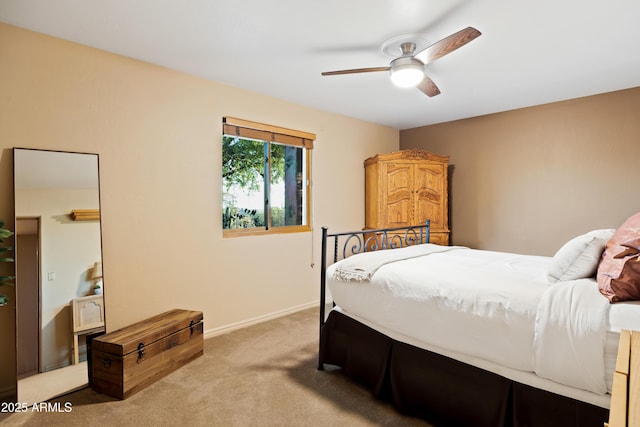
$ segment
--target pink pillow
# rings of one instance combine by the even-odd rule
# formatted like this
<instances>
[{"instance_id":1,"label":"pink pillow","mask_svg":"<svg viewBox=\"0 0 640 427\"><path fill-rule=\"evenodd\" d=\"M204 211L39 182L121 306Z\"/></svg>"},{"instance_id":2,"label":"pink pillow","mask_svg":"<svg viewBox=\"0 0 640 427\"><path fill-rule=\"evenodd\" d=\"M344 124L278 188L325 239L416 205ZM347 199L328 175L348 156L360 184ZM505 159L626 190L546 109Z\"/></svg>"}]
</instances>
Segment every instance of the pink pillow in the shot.
<instances>
[{"instance_id":1,"label":"pink pillow","mask_svg":"<svg viewBox=\"0 0 640 427\"><path fill-rule=\"evenodd\" d=\"M611 303L628 300L640 300L640 212L628 218L617 230L608 242L597 270L597 280L600 292L608 298Z\"/></svg>"}]
</instances>

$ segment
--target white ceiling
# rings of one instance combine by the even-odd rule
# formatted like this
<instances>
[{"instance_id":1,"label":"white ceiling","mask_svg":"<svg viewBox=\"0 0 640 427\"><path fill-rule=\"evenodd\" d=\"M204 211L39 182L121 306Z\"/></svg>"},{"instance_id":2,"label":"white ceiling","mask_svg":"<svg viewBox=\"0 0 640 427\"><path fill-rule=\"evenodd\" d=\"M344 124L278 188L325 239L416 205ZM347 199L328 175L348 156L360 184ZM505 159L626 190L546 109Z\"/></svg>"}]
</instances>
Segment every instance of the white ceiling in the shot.
<instances>
[{"instance_id":1,"label":"white ceiling","mask_svg":"<svg viewBox=\"0 0 640 427\"><path fill-rule=\"evenodd\" d=\"M80 189L99 189L98 155L92 154L16 148L14 152L14 190L25 189L69 188Z\"/></svg>"},{"instance_id":2,"label":"white ceiling","mask_svg":"<svg viewBox=\"0 0 640 427\"><path fill-rule=\"evenodd\" d=\"M0 0L0 21L108 51L304 105L402 129L640 86L640 1L632 0L344 0ZM419 34L432 43L467 26L472 26L484 33L478 39L427 66L427 72L443 93L431 99L415 89L399 89L392 85L386 72L324 77L319 73L336 69L387 66L392 58L381 51L385 39L404 34Z\"/></svg>"}]
</instances>

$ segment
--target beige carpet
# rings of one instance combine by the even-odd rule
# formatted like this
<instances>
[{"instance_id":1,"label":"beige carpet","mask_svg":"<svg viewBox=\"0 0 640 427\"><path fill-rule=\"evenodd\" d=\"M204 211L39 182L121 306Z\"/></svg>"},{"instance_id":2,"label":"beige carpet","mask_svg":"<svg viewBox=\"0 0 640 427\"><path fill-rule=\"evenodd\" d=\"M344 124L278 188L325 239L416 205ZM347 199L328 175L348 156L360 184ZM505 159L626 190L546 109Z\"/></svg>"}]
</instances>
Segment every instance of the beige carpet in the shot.
<instances>
[{"instance_id":1,"label":"beige carpet","mask_svg":"<svg viewBox=\"0 0 640 427\"><path fill-rule=\"evenodd\" d=\"M0 414L0 424L11 426L173 426L428 426L424 421L400 415L391 405L374 399L369 391L340 374L339 370L317 371L317 309L307 310L206 340L204 355L122 402L88 389L84 389L51 401L52 407L59 401L60 411L65 411L65 405L71 412L31 412L12 414Z\"/></svg>"},{"instance_id":2,"label":"beige carpet","mask_svg":"<svg viewBox=\"0 0 640 427\"><path fill-rule=\"evenodd\" d=\"M75 365L71 365L35 375L27 377L18 381L18 388L19 392L18 401L31 404L45 400L68 393L71 391L79 390L86 387L88 381L87 362L85 361Z\"/></svg>"}]
</instances>

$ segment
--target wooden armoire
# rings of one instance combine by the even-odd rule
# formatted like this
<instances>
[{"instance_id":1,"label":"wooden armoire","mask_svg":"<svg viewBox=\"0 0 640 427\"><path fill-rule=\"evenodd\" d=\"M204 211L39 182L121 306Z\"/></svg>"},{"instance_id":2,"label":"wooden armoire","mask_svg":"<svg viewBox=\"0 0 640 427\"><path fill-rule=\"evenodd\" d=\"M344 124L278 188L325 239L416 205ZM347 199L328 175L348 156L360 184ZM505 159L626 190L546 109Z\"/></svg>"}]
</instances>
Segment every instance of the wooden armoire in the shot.
<instances>
[{"instance_id":1,"label":"wooden armoire","mask_svg":"<svg viewBox=\"0 0 640 427\"><path fill-rule=\"evenodd\" d=\"M422 225L426 219L430 219L430 242L445 245L449 245L448 206L448 157L436 155L427 151L411 149L385 154L378 154L365 160L365 229L373 229Z\"/></svg>"}]
</instances>

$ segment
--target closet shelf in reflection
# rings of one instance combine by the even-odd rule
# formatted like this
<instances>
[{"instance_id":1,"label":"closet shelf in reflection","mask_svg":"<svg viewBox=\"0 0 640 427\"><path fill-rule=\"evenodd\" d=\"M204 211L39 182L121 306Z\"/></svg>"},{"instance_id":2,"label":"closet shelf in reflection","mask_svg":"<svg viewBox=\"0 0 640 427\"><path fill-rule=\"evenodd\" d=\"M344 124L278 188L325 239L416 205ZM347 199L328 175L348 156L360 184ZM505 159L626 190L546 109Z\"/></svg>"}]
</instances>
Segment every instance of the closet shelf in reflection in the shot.
<instances>
[{"instance_id":1,"label":"closet shelf in reflection","mask_svg":"<svg viewBox=\"0 0 640 427\"><path fill-rule=\"evenodd\" d=\"M70 216L75 221L100 220L100 213L99 209L76 209L72 210Z\"/></svg>"}]
</instances>

